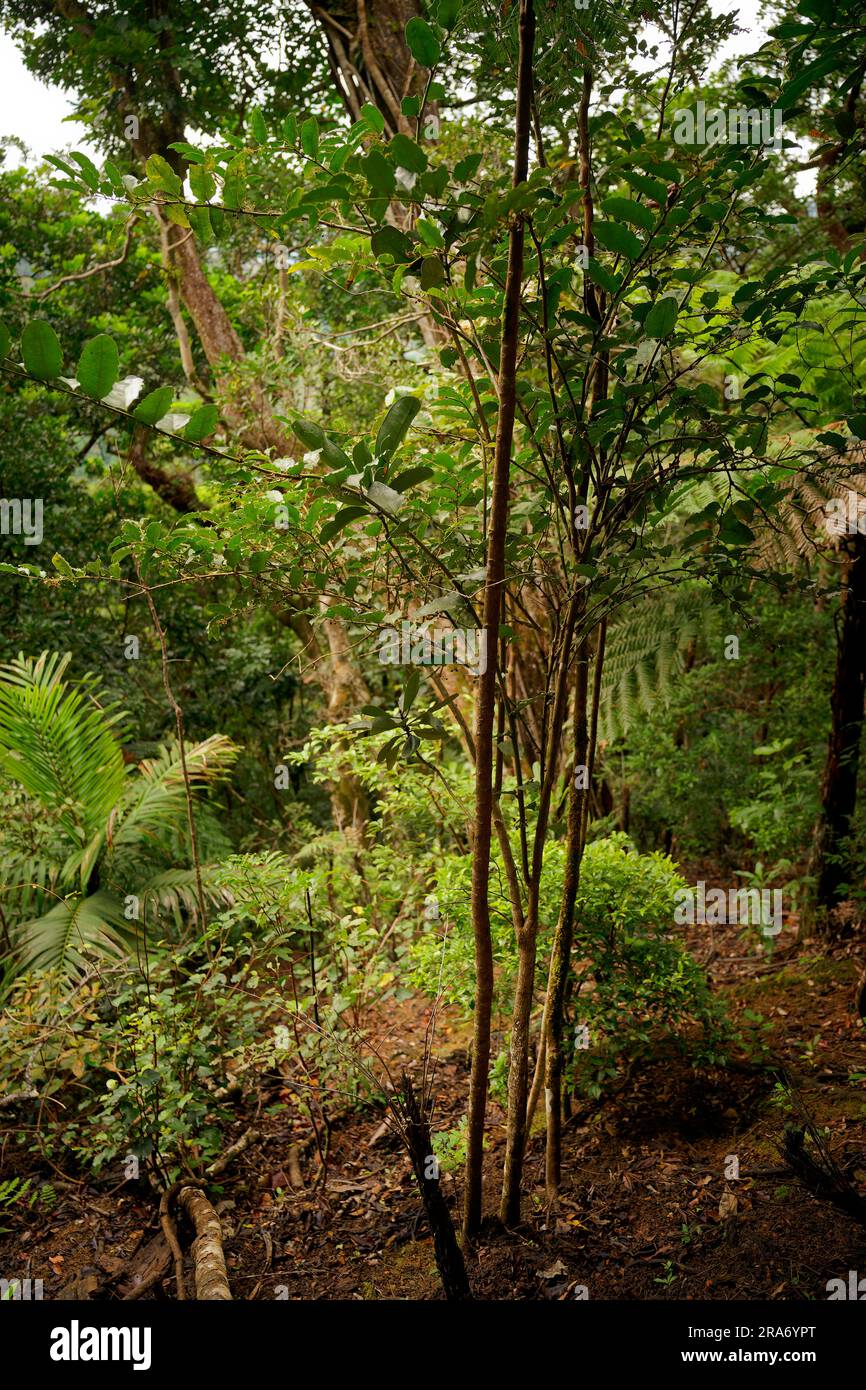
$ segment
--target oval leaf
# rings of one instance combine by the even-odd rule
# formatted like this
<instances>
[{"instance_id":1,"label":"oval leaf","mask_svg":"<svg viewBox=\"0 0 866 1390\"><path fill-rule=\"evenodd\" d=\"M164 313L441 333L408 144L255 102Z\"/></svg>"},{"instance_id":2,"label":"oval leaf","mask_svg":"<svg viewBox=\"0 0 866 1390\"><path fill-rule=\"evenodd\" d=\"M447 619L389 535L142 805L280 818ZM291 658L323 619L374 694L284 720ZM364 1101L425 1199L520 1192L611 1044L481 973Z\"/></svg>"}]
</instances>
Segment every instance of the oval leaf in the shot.
<instances>
[{"instance_id":1,"label":"oval leaf","mask_svg":"<svg viewBox=\"0 0 866 1390\"><path fill-rule=\"evenodd\" d=\"M424 67L431 68L438 62L441 51L439 43L429 25L423 20L416 16L409 20L405 28L406 43L415 60Z\"/></svg>"},{"instance_id":2,"label":"oval leaf","mask_svg":"<svg viewBox=\"0 0 866 1390\"><path fill-rule=\"evenodd\" d=\"M604 200L603 205L604 211L613 218L624 221L648 231L652 231L655 225L655 218L649 208L631 199L614 195Z\"/></svg>"},{"instance_id":3,"label":"oval leaf","mask_svg":"<svg viewBox=\"0 0 866 1390\"><path fill-rule=\"evenodd\" d=\"M318 151L319 135L318 123L315 117L311 117L304 121L301 127L300 137L302 149L309 159L315 158Z\"/></svg>"},{"instance_id":4,"label":"oval leaf","mask_svg":"<svg viewBox=\"0 0 866 1390\"><path fill-rule=\"evenodd\" d=\"M375 452L379 457L389 457L404 439L413 420L421 408L421 401L411 396L402 396L395 401L384 418L376 437Z\"/></svg>"},{"instance_id":5,"label":"oval leaf","mask_svg":"<svg viewBox=\"0 0 866 1390\"><path fill-rule=\"evenodd\" d=\"M145 396L133 411L134 418L145 425L155 425L167 413L173 398L172 387L163 386L157 388Z\"/></svg>"},{"instance_id":6,"label":"oval leaf","mask_svg":"<svg viewBox=\"0 0 866 1390\"><path fill-rule=\"evenodd\" d=\"M77 370L77 376L82 390L90 396L101 399L108 395L118 378L119 368L118 349L113 339L108 334L100 334L86 342L82 351Z\"/></svg>"},{"instance_id":7,"label":"oval leaf","mask_svg":"<svg viewBox=\"0 0 866 1390\"><path fill-rule=\"evenodd\" d=\"M639 239L627 228L615 222L600 221L595 223L594 232L596 239L609 250L618 254L623 254L632 260L637 259L643 250L643 246Z\"/></svg>"},{"instance_id":8,"label":"oval leaf","mask_svg":"<svg viewBox=\"0 0 866 1390\"><path fill-rule=\"evenodd\" d=\"M60 376L62 368L62 352L59 340L54 330L49 323L43 320L32 320L24 328L21 339L22 354L25 367L29 374L41 380L49 380Z\"/></svg>"},{"instance_id":9,"label":"oval leaf","mask_svg":"<svg viewBox=\"0 0 866 1390\"><path fill-rule=\"evenodd\" d=\"M658 339L665 337L672 331L676 322L679 306L675 296L664 296L655 302L649 312L644 324L644 330L647 337Z\"/></svg>"},{"instance_id":10,"label":"oval leaf","mask_svg":"<svg viewBox=\"0 0 866 1390\"><path fill-rule=\"evenodd\" d=\"M182 432L184 438L193 442L198 442L214 432L218 419L218 409L216 405L209 403L198 408L192 415L188 423Z\"/></svg>"},{"instance_id":11,"label":"oval leaf","mask_svg":"<svg viewBox=\"0 0 866 1390\"><path fill-rule=\"evenodd\" d=\"M353 505L341 509L322 529L320 536L320 543L326 543L354 520L363 517L368 517L368 512L361 506Z\"/></svg>"}]
</instances>

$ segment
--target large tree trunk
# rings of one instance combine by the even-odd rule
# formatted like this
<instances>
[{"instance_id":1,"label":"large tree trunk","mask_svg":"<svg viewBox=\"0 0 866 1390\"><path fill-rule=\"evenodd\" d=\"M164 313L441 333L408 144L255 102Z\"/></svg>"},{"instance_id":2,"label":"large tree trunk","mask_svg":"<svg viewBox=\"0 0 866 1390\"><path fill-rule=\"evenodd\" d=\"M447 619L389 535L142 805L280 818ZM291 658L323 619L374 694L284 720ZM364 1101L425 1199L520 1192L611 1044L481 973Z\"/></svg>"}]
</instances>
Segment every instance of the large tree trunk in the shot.
<instances>
[{"instance_id":1,"label":"large tree trunk","mask_svg":"<svg viewBox=\"0 0 866 1390\"><path fill-rule=\"evenodd\" d=\"M467 1130L467 1153L464 1200L464 1230L468 1236L479 1229L482 1211L483 1133L487 1099L493 981L493 963L489 901L489 878L493 811L494 731L495 698L499 667L499 632L503 603L511 454L516 410L516 384L525 234L523 220L518 216L511 225L500 348L499 403L494 456L483 619L488 653L488 665L479 680L474 737L476 753L476 787L473 843L472 912L475 952L476 980L472 1060ZM520 0L520 49L516 106L513 181L514 188L527 180L535 22L533 0Z\"/></svg>"},{"instance_id":2,"label":"large tree trunk","mask_svg":"<svg viewBox=\"0 0 866 1390\"><path fill-rule=\"evenodd\" d=\"M815 830L809 872L814 881L813 901L802 922L801 936L810 936L820 915L839 901L850 874L845 845L856 803L861 734L864 715L864 689L866 685L866 538L857 535L850 540L841 607L837 621L838 632L835 675L831 698L831 727L821 791L821 807Z\"/></svg>"},{"instance_id":3,"label":"large tree trunk","mask_svg":"<svg viewBox=\"0 0 866 1390\"><path fill-rule=\"evenodd\" d=\"M406 44L404 34L406 24L411 18L422 15L422 7L414 0L327 0L323 3L306 0L325 34L330 67L342 99L350 116L357 120L365 101L377 106L385 119L389 135L409 127L400 110L403 97L421 93L424 73L419 71Z\"/></svg>"}]
</instances>

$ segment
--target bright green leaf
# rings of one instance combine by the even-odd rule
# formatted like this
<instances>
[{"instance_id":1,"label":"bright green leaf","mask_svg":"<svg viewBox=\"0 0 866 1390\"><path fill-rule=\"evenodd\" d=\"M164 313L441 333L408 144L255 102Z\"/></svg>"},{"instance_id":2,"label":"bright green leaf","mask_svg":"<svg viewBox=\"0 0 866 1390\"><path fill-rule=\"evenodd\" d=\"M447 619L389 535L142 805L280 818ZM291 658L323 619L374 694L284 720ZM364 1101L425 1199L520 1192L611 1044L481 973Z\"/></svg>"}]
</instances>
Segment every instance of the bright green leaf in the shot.
<instances>
[{"instance_id":1,"label":"bright green leaf","mask_svg":"<svg viewBox=\"0 0 866 1390\"><path fill-rule=\"evenodd\" d=\"M29 374L41 380L49 380L60 376L62 368L62 352L59 340L54 330L49 323L43 320L31 320L24 328L21 338L21 348L25 367Z\"/></svg>"},{"instance_id":2,"label":"bright green leaf","mask_svg":"<svg viewBox=\"0 0 866 1390\"><path fill-rule=\"evenodd\" d=\"M108 395L118 378L119 372L119 359L117 346L112 338L106 334L99 334L85 343L78 363L77 376L81 388L87 395L100 399Z\"/></svg>"}]
</instances>

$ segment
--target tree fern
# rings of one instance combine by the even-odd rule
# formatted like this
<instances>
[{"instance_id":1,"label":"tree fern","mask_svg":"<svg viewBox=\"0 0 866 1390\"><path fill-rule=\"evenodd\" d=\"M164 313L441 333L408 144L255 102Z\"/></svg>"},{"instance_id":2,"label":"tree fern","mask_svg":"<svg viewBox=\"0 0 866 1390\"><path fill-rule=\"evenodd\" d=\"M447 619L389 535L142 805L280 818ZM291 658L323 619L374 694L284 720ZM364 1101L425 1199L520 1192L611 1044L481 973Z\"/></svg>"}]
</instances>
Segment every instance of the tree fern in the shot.
<instances>
[{"instance_id":1,"label":"tree fern","mask_svg":"<svg viewBox=\"0 0 866 1390\"><path fill-rule=\"evenodd\" d=\"M696 583L647 595L627 609L611 623L608 631L602 677L599 717L600 736L607 741L624 735L640 713L653 711L668 700L685 666L686 652L709 627L713 617L710 590Z\"/></svg>"}]
</instances>

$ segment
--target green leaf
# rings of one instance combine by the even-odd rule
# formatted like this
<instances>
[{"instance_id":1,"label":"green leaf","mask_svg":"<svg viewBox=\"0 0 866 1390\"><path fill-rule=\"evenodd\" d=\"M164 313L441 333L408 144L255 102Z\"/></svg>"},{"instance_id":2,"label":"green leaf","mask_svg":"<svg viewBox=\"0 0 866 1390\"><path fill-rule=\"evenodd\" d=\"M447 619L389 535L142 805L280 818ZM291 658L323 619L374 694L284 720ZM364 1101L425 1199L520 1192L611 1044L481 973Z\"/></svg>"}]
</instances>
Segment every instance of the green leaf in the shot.
<instances>
[{"instance_id":1,"label":"green leaf","mask_svg":"<svg viewBox=\"0 0 866 1390\"><path fill-rule=\"evenodd\" d=\"M866 414L856 414L847 418L846 423L851 432L859 439L866 439Z\"/></svg>"},{"instance_id":2,"label":"green leaf","mask_svg":"<svg viewBox=\"0 0 866 1390\"><path fill-rule=\"evenodd\" d=\"M216 182L212 174L200 165L192 164L189 170L190 185L194 198L200 202L210 202L213 198L216 191Z\"/></svg>"},{"instance_id":3,"label":"green leaf","mask_svg":"<svg viewBox=\"0 0 866 1390\"><path fill-rule=\"evenodd\" d=\"M188 220L198 240L204 245L208 245L214 240L214 236L209 209L205 207L196 207L188 210Z\"/></svg>"},{"instance_id":4,"label":"green leaf","mask_svg":"<svg viewBox=\"0 0 866 1390\"><path fill-rule=\"evenodd\" d=\"M390 140L388 148L398 166L415 173L424 173L429 165L425 152L412 140L404 134L398 133Z\"/></svg>"},{"instance_id":5,"label":"green leaf","mask_svg":"<svg viewBox=\"0 0 866 1390\"><path fill-rule=\"evenodd\" d=\"M618 293L622 284L621 278L611 273L594 258L589 256L587 268L587 273L593 282L599 285L609 293L613 295Z\"/></svg>"},{"instance_id":6,"label":"green leaf","mask_svg":"<svg viewBox=\"0 0 866 1390\"><path fill-rule=\"evenodd\" d=\"M149 157L145 165L145 172L150 182L158 189L178 197L182 196L183 190L182 180L173 170L164 157L154 154Z\"/></svg>"},{"instance_id":7,"label":"green leaf","mask_svg":"<svg viewBox=\"0 0 866 1390\"><path fill-rule=\"evenodd\" d=\"M415 258L415 249L414 244L408 234L387 223L371 236L371 248L373 255L378 258L384 255L390 255L396 262L407 262Z\"/></svg>"},{"instance_id":8,"label":"green leaf","mask_svg":"<svg viewBox=\"0 0 866 1390\"><path fill-rule=\"evenodd\" d=\"M318 424L301 419L292 421L292 428L295 435L308 450L314 451L323 450L326 441L324 432Z\"/></svg>"},{"instance_id":9,"label":"green leaf","mask_svg":"<svg viewBox=\"0 0 866 1390\"><path fill-rule=\"evenodd\" d=\"M667 197L667 185L660 180L630 170L622 172L622 176L629 185L661 205L665 204Z\"/></svg>"},{"instance_id":10,"label":"green leaf","mask_svg":"<svg viewBox=\"0 0 866 1390\"><path fill-rule=\"evenodd\" d=\"M421 401L412 396L401 396L393 403L378 430L375 446L375 454L380 457L389 457L404 439L413 420L421 408Z\"/></svg>"},{"instance_id":11,"label":"green leaf","mask_svg":"<svg viewBox=\"0 0 866 1390\"><path fill-rule=\"evenodd\" d=\"M462 9L462 0L440 0L437 10L437 22L450 32L455 28Z\"/></svg>"},{"instance_id":12,"label":"green leaf","mask_svg":"<svg viewBox=\"0 0 866 1390\"><path fill-rule=\"evenodd\" d=\"M49 380L60 376L62 368L62 352L59 340L54 330L49 323L43 320L31 320L24 328L21 338L21 347L25 368L29 374L41 380Z\"/></svg>"},{"instance_id":13,"label":"green leaf","mask_svg":"<svg viewBox=\"0 0 866 1390\"><path fill-rule=\"evenodd\" d=\"M225 207L229 209L242 209L247 186L246 171L246 159L242 156L237 156L231 160L226 169L224 178L222 200Z\"/></svg>"},{"instance_id":14,"label":"green leaf","mask_svg":"<svg viewBox=\"0 0 866 1390\"><path fill-rule=\"evenodd\" d=\"M394 193L396 186L394 169L378 148L373 148L361 162L361 167L365 177L375 193L389 197Z\"/></svg>"},{"instance_id":15,"label":"green leaf","mask_svg":"<svg viewBox=\"0 0 866 1390\"><path fill-rule=\"evenodd\" d=\"M319 139L319 129L318 122L315 117L310 117L302 123L300 135L302 149L307 158L314 159L318 153Z\"/></svg>"},{"instance_id":16,"label":"green leaf","mask_svg":"<svg viewBox=\"0 0 866 1390\"><path fill-rule=\"evenodd\" d=\"M416 231L425 245L439 249L444 249L444 239L438 225L421 216L416 223Z\"/></svg>"},{"instance_id":17,"label":"green leaf","mask_svg":"<svg viewBox=\"0 0 866 1390\"><path fill-rule=\"evenodd\" d=\"M7 356L11 340L11 336L7 326L0 321L0 358Z\"/></svg>"},{"instance_id":18,"label":"green leaf","mask_svg":"<svg viewBox=\"0 0 866 1390\"><path fill-rule=\"evenodd\" d=\"M421 265L420 284L423 291L443 285L445 281L445 269L438 256L432 255L424 258Z\"/></svg>"},{"instance_id":19,"label":"green leaf","mask_svg":"<svg viewBox=\"0 0 866 1390\"><path fill-rule=\"evenodd\" d=\"M743 546L751 544L755 538L754 534L749 527L729 513L724 519L720 531L720 539L726 544L734 546Z\"/></svg>"},{"instance_id":20,"label":"green leaf","mask_svg":"<svg viewBox=\"0 0 866 1390\"><path fill-rule=\"evenodd\" d=\"M69 578L74 577L74 572L69 564L59 553L55 553L52 557L52 566L63 576Z\"/></svg>"},{"instance_id":21,"label":"green leaf","mask_svg":"<svg viewBox=\"0 0 866 1390\"><path fill-rule=\"evenodd\" d=\"M369 514L365 508L356 505L346 507L340 510L333 519L323 527L319 538L321 543L325 543L330 540L354 520L362 517L367 518Z\"/></svg>"},{"instance_id":22,"label":"green leaf","mask_svg":"<svg viewBox=\"0 0 866 1390\"><path fill-rule=\"evenodd\" d=\"M108 395L118 378L119 372L119 359L117 346L112 338L106 334L99 334L85 343L78 363L77 377L82 390L87 394L101 400Z\"/></svg>"},{"instance_id":23,"label":"green leaf","mask_svg":"<svg viewBox=\"0 0 866 1390\"><path fill-rule=\"evenodd\" d=\"M632 260L638 259L644 247L639 239L627 228L615 222L598 221L594 226L594 233L597 240L607 249L618 254L623 254Z\"/></svg>"},{"instance_id":24,"label":"green leaf","mask_svg":"<svg viewBox=\"0 0 866 1390\"><path fill-rule=\"evenodd\" d=\"M839 60L838 55L834 52L809 64L795 77L788 82L780 92L776 102L777 106L785 110L794 105L798 97L807 90L809 86L834 68Z\"/></svg>"},{"instance_id":25,"label":"green leaf","mask_svg":"<svg viewBox=\"0 0 866 1390\"><path fill-rule=\"evenodd\" d=\"M602 206L607 214L613 218L628 222L645 230L652 231L655 226L655 217L649 208L629 198L614 196L605 199Z\"/></svg>"},{"instance_id":26,"label":"green leaf","mask_svg":"<svg viewBox=\"0 0 866 1390\"><path fill-rule=\"evenodd\" d=\"M647 337L657 339L663 338L672 332L676 322L679 307L677 299L673 296L667 295L659 299L654 303L647 316L644 323L644 331Z\"/></svg>"},{"instance_id":27,"label":"green leaf","mask_svg":"<svg viewBox=\"0 0 866 1390\"><path fill-rule=\"evenodd\" d=\"M429 467L419 466L403 471L391 480L391 486L396 492L405 493L408 489L421 483L435 476L435 471Z\"/></svg>"},{"instance_id":28,"label":"green leaf","mask_svg":"<svg viewBox=\"0 0 866 1390\"><path fill-rule=\"evenodd\" d=\"M266 122L262 111L258 108L253 108L250 113L250 128L253 138L259 144L263 144L267 142L268 138L268 131Z\"/></svg>"},{"instance_id":29,"label":"green leaf","mask_svg":"<svg viewBox=\"0 0 866 1390\"><path fill-rule=\"evenodd\" d=\"M409 20L405 27L405 36L407 45L413 56L420 65L429 68L434 67L438 61L441 53L440 45L428 23L416 16Z\"/></svg>"},{"instance_id":30,"label":"green leaf","mask_svg":"<svg viewBox=\"0 0 866 1390\"><path fill-rule=\"evenodd\" d=\"M195 410L182 432L184 438L193 442L198 442L214 432L218 421L218 407L212 403L207 403Z\"/></svg>"},{"instance_id":31,"label":"green leaf","mask_svg":"<svg viewBox=\"0 0 866 1390\"><path fill-rule=\"evenodd\" d=\"M376 106L370 103L365 103L361 109L361 118L368 127L376 133L383 134L385 127L385 121L383 116Z\"/></svg>"},{"instance_id":32,"label":"green leaf","mask_svg":"<svg viewBox=\"0 0 866 1390\"><path fill-rule=\"evenodd\" d=\"M168 386L161 386L147 394L134 409L133 414L134 418L145 425L155 425L168 411L173 398L173 389Z\"/></svg>"},{"instance_id":33,"label":"green leaf","mask_svg":"<svg viewBox=\"0 0 866 1390\"><path fill-rule=\"evenodd\" d=\"M333 468L351 467L352 462L348 455L327 436L319 425L302 419L298 419L292 422L292 428L295 435L308 450L319 452L328 464Z\"/></svg>"},{"instance_id":34,"label":"green leaf","mask_svg":"<svg viewBox=\"0 0 866 1390\"><path fill-rule=\"evenodd\" d=\"M100 179L98 170L91 160L86 156L77 151L71 153L70 157L78 166L85 182L92 191L98 191Z\"/></svg>"}]
</instances>

